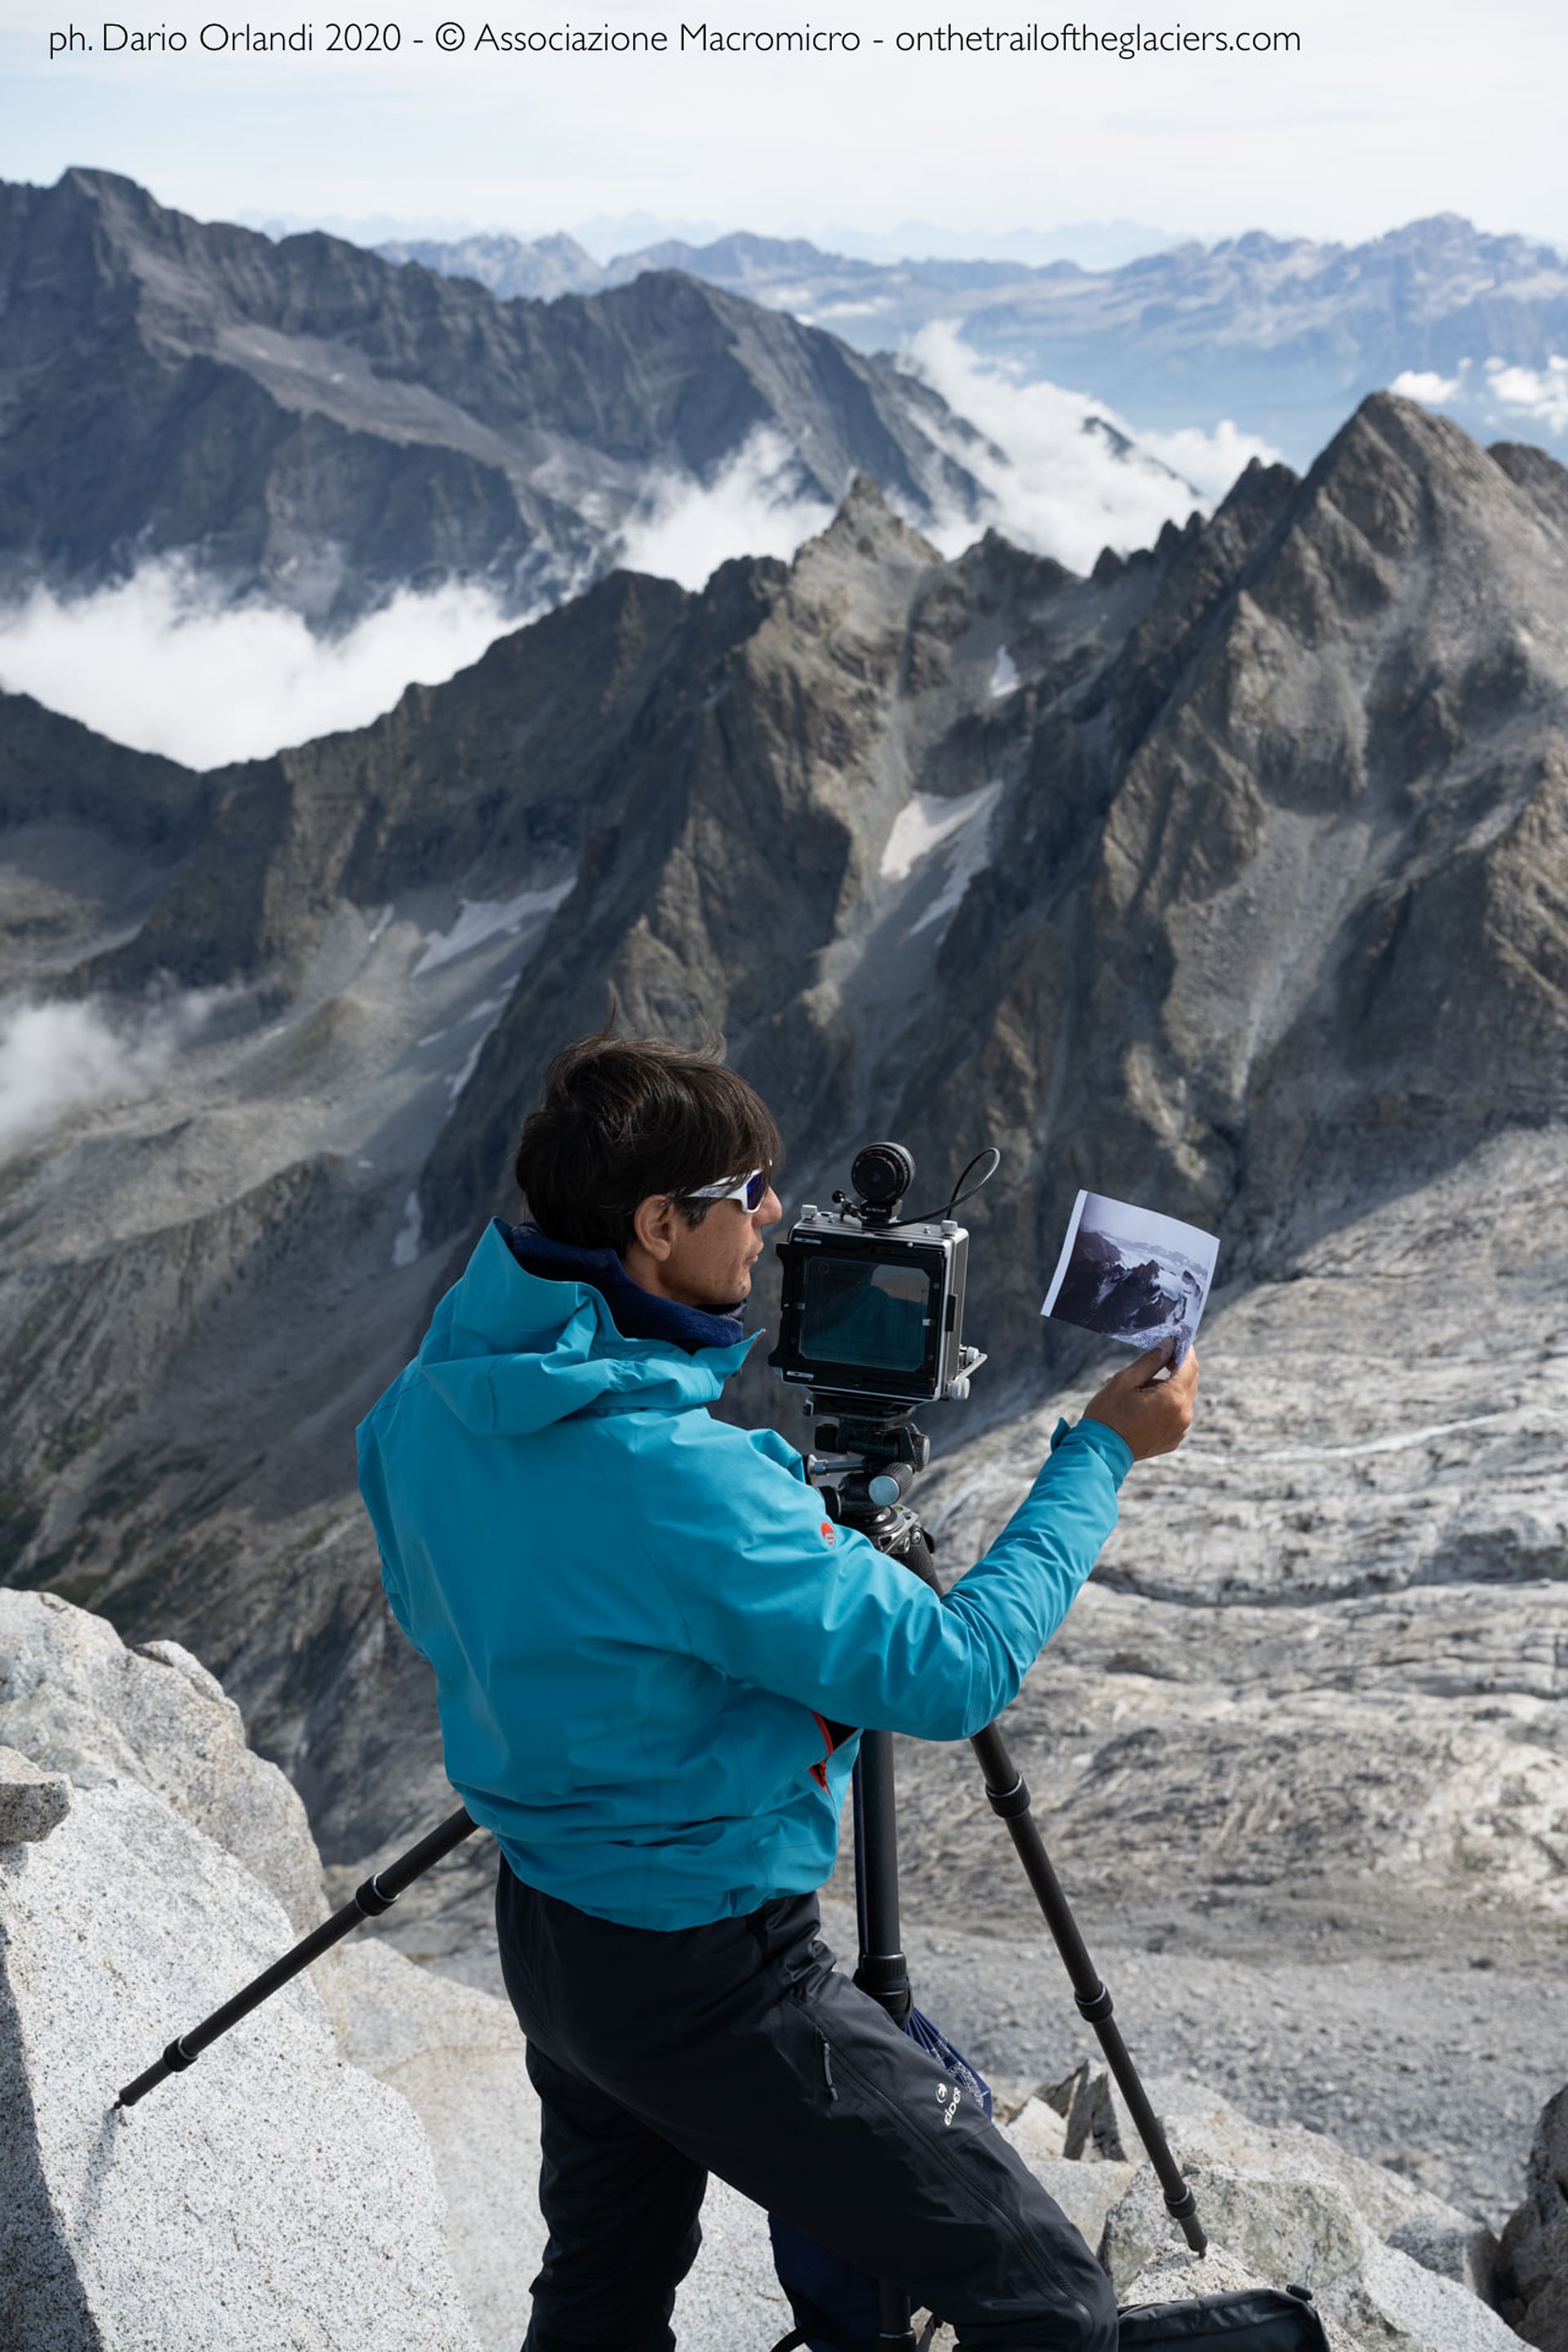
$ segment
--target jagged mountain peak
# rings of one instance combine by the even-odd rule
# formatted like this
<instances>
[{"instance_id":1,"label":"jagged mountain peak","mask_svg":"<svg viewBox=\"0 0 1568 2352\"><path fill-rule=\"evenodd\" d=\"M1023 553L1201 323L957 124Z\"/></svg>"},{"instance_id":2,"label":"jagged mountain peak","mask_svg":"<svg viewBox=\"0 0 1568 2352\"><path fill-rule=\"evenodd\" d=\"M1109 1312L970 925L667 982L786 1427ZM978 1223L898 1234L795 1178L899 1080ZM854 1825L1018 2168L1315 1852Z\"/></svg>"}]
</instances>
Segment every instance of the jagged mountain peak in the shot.
<instances>
[{"instance_id":1,"label":"jagged mountain peak","mask_svg":"<svg viewBox=\"0 0 1568 2352\"><path fill-rule=\"evenodd\" d=\"M836 558L851 547L860 558L873 562L887 559L921 566L942 562L938 550L899 515L874 479L866 472L856 475L827 529L799 549L791 568L794 574L811 570L825 558Z\"/></svg>"}]
</instances>

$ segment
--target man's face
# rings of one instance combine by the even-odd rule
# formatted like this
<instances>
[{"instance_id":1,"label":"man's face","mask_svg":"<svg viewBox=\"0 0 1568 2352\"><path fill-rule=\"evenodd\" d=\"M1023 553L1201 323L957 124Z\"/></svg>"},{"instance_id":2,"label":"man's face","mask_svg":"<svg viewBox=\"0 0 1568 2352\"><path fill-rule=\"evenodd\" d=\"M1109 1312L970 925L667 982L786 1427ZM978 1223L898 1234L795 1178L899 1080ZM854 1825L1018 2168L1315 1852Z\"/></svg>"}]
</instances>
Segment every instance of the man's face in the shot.
<instances>
[{"instance_id":1,"label":"man's face","mask_svg":"<svg viewBox=\"0 0 1568 2352\"><path fill-rule=\"evenodd\" d=\"M628 1272L647 1290L710 1313L735 1313L751 1292L752 1267L763 1252L764 1229L780 1219L783 1206L771 1186L755 1210L749 1213L737 1199L713 1201L700 1224L691 1227L673 1202L645 1202L638 1213L639 1238L645 1232L652 1250L635 1242L624 1255Z\"/></svg>"}]
</instances>

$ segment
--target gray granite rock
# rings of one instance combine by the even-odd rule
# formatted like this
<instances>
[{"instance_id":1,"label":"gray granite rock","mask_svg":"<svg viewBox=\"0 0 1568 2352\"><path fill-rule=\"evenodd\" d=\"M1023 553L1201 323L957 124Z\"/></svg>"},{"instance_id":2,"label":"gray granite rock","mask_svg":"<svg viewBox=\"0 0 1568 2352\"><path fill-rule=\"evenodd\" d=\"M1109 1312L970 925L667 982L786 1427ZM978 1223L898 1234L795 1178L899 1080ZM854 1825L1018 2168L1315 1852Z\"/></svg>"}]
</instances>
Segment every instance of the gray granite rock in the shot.
<instances>
[{"instance_id":1,"label":"gray granite rock","mask_svg":"<svg viewBox=\"0 0 1568 2352\"><path fill-rule=\"evenodd\" d=\"M1030 2170L1093 2251L1100 2251L1108 2216L1137 2176L1138 2166L1115 2160L1080 2161L1025 2157Z\"/></svg>"},{"instance_id":2,"label":"gray granite rock","mask_svg":"<svg viewBox=\"0 0 1568 2352\"><path fill-rule=\"evenodd\" d=\"M1356 2281L1370 2234L1346 2196L1328 2184L1213 2166L1189 2173L1203 2226L1213 2242L1278 2284L1300 2280L1322 2299L1323 2288ZM1169 2215L1152 2168L1143 2165L1109 2212L1099 2252L1120 2295L1130 2289L1148 2263L1181 2233Z\"/></svg>"},{"instance_id":3,"label":"gray granite rock","mask_svg":"<svg viewBox=\"0 0 1568 2352\"><path fill-rule=\"evenodd\" d=\"M1568 2352L1568 2087L1549 2102L1541 2115L1531 2152L1526 2196L1503 2233L1499 2272L1500 2306L1521 2336L1545 2352Z\"/></svg>"},{"instance_id":4,"label":"gray granite rock","mask_svg":"<svg viewBox=\"0 0 1568 2352\"><path fill-rule=\"evenodd\" d=\"M46 1771L66 1774L79 1790L121 1779L140 1781L226 1849L279 1896L297 1934L313 1926L325 1915L320 1863L301 1801L284 1773L249 1749L238 1709L199 1661L177 1643L163 1639L129 1650L107 1621L51 1594L0 1589L0 1737Z\"/></svg>"},{"instance_id":5,"label":"gray granite rock","mask_svg":"<svg viewBox=\"0 0 1568 2352\"><path fill-rule=\"evenodd\" d=\"M13 1748L0 1746L0 1844L41 1842L68 1815L71 1801L70 1783L61 1775L46 1772Z\"/></svg>"},{"instance_id":6,"label":"gray granite rock","mask_svg":"<svg viewBox=\"0 0 1568 2352\"><path fill-rule=\"evenodd\" d=\"M1143 2168L1108 2215L1100 2252L1122 2300L1156 2301L1163 2294L1211 2292L1222 2263L1236 2263L1251 2281L1280 2287L1298 2282L1309 2287L1326 2323L1342 2343L1382 2352L1518 2352L1520 2339L1491 2309L1458 2280L1436 2273L1375 2237L1342 2188L1324 2181L1209 2165L1191 2174L1212 2250L1209 2260L1182 2264L1187 2284L1170 2283L1179 2242L1151 2168Z\"/></svg>"},{"instance_id":7,"label":"gray granite rock","mask_svg":"<svg viewBox=\"0 0 1568 2352\"><path fill-rule=\"evenodd\" d=\"M1380 2323L1385 2342L1394 2330L1403 2329L1408 2341L1423 2352L1519 2352L1521 2338L1498 2315L1454 2278L1439 2274L1394 2247L1372 2242L1365 2251L1359 2287L1341 2306L1350 2326L1358 2325L1370 2336Z\"/></svg>"},{"instance_id":8,"label":"gray granite rock","mask_svg":"<svg viewBox=\"0 0 1568 2352\"><path fill-rule=\"evenodd\" d=\"M1086 2058L1071 2074L1045 2092L1045 2103L1063 2119L1063 2144L1059 2153L1074 2161L1141 2161L1143 2152L1125 2103L1107 2067Z\"/></svg>"},{"instance_id":9,"label":"gray granite rock","mask_svg":"<svg viewBox=\"0 0 1568 2352\"><path fill-rule=\"evenodd\" d=\"M514 2352L526 2328L530 2285L543 2252L544 2234L537 2197L540 2154L539 2105L527 2074L523 2040L510 2005L420 1969L367 1934L349 1940L326 1995L343 2055L402 2094L423 2124L446 2204L447 2251L482 2352Z\"/></svg>"},{"instance_id":10,"label":"gray granite rock","mask_svg":"<svg viewBox=\"0 0 1568 2352\"><path fill-rule=\"evenodd\" d=\"M1484 2223L1447 2202L1410 2177L1352 2154L1326 2135L1295 2125L1265 2126L1242 2115L1212 2088L1191 2081L1155 2076L1150 2086L1178 2161L1189 2168L1220 2164L1263 2171L1276 2178L1314 2181L1339 2189L1373 2234L1434 2271L1458 2280L1483 2298L1489 2295L1497 2252L1497 2240Z\"/></svg>"},{"instance_id":11,"label":"gray granite rock","mask_svg":"<svg viewBox=\"0 0 1568 2352\"><path fill-rule=\"evenodd\" d=\"M1499 2242L1493 2231L1483 2223L1461 2215L1446 2221L1421 2215L1399 2225L1388 2233L1384 2243L1430 2272L1454 2281L1495 2308L1498 2298Z\"/></svg>"},{"instance_id":12,"label":"gray granite rock","mask_svg":"<svg viewBox=\"0 0 1568 2352\"><path fill-rule=\"evenodd\" d=\"M1044 2099L1032 2095L1002 2127L1005 2136L1026 2160L1056 2161L1066 2156L1066 2119Z\"/></svg>"},{"instance_id":13,"label":"gray granite rock","mask_svg":"<svg viewBox=\"0 0 1568 2352\"><path fill-rule=\"evenodd\" d=\"M274 1897L231 1854L141 1786L128 1781L86 1789L47 1843L5 1849L0 1869L0 2344L39 2352L346 2352L373 2339L380 2352L473 2352L474 2339L444 2248L442 2203L424 2135L405 2102L339 2055L322 2002L308 1981L295 1982L128 2114L115 2112L116 2088L252 1976L289 1940L289 1923Z\"/></svg>"}]
</instances>

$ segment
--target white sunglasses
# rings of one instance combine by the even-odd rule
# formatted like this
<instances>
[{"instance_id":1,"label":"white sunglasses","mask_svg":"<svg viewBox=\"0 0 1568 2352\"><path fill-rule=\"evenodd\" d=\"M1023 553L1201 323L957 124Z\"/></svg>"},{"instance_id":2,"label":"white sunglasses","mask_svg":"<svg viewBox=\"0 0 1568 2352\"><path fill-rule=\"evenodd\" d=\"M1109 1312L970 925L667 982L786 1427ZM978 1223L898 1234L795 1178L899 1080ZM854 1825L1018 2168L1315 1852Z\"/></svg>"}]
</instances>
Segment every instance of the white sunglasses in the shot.
<instances>
[{"instance_id":1,"label":"white sunglasses","mask_svg":"<svg viewBox=\"0 0 1568 2352\"><path fill-rule=\"evenodd\" d=\"M722 1180L711 1185L692 1190L679 1196L682 1199L713 1201L733 1200L741 1203L748 1213L753 1213L761 1205L768 1188L768 1171L761 1168L752 1171L746 1178L733 1183Z\"/></svg>"}]
</instances>

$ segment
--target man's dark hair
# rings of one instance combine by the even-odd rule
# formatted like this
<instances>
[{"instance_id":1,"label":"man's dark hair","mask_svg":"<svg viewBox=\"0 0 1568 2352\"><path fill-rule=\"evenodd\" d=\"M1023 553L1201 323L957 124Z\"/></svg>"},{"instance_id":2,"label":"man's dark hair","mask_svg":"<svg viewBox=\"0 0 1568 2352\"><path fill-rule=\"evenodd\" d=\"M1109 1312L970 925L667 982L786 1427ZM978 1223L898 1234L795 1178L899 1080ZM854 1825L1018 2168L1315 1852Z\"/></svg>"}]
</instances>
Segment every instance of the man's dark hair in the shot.
<instances>
[{"instance_id":1,"label":"man's dark hair","mask_svg":"<svg viewBox=\"0 0 1568 2352\"><path fill-rule=\"evenodd\" d=\"M698 1224L712 1203L685 1199L692 1190L763 1168L771 1176L781 1157L781 1139L772 1115L752 1089L722 1062L723 1041L715 1038L710 1051L690 1051L664 1039L616 1036L611 1026L557 1053L547 1069L543 1101L525 1121L514 1171L534 1223L552 1239L580 1246L624 1249L634 1238L633 1216L638 1202L653 1194L674 1197L690 1225Z\"/></svg>"}]
</instances>

